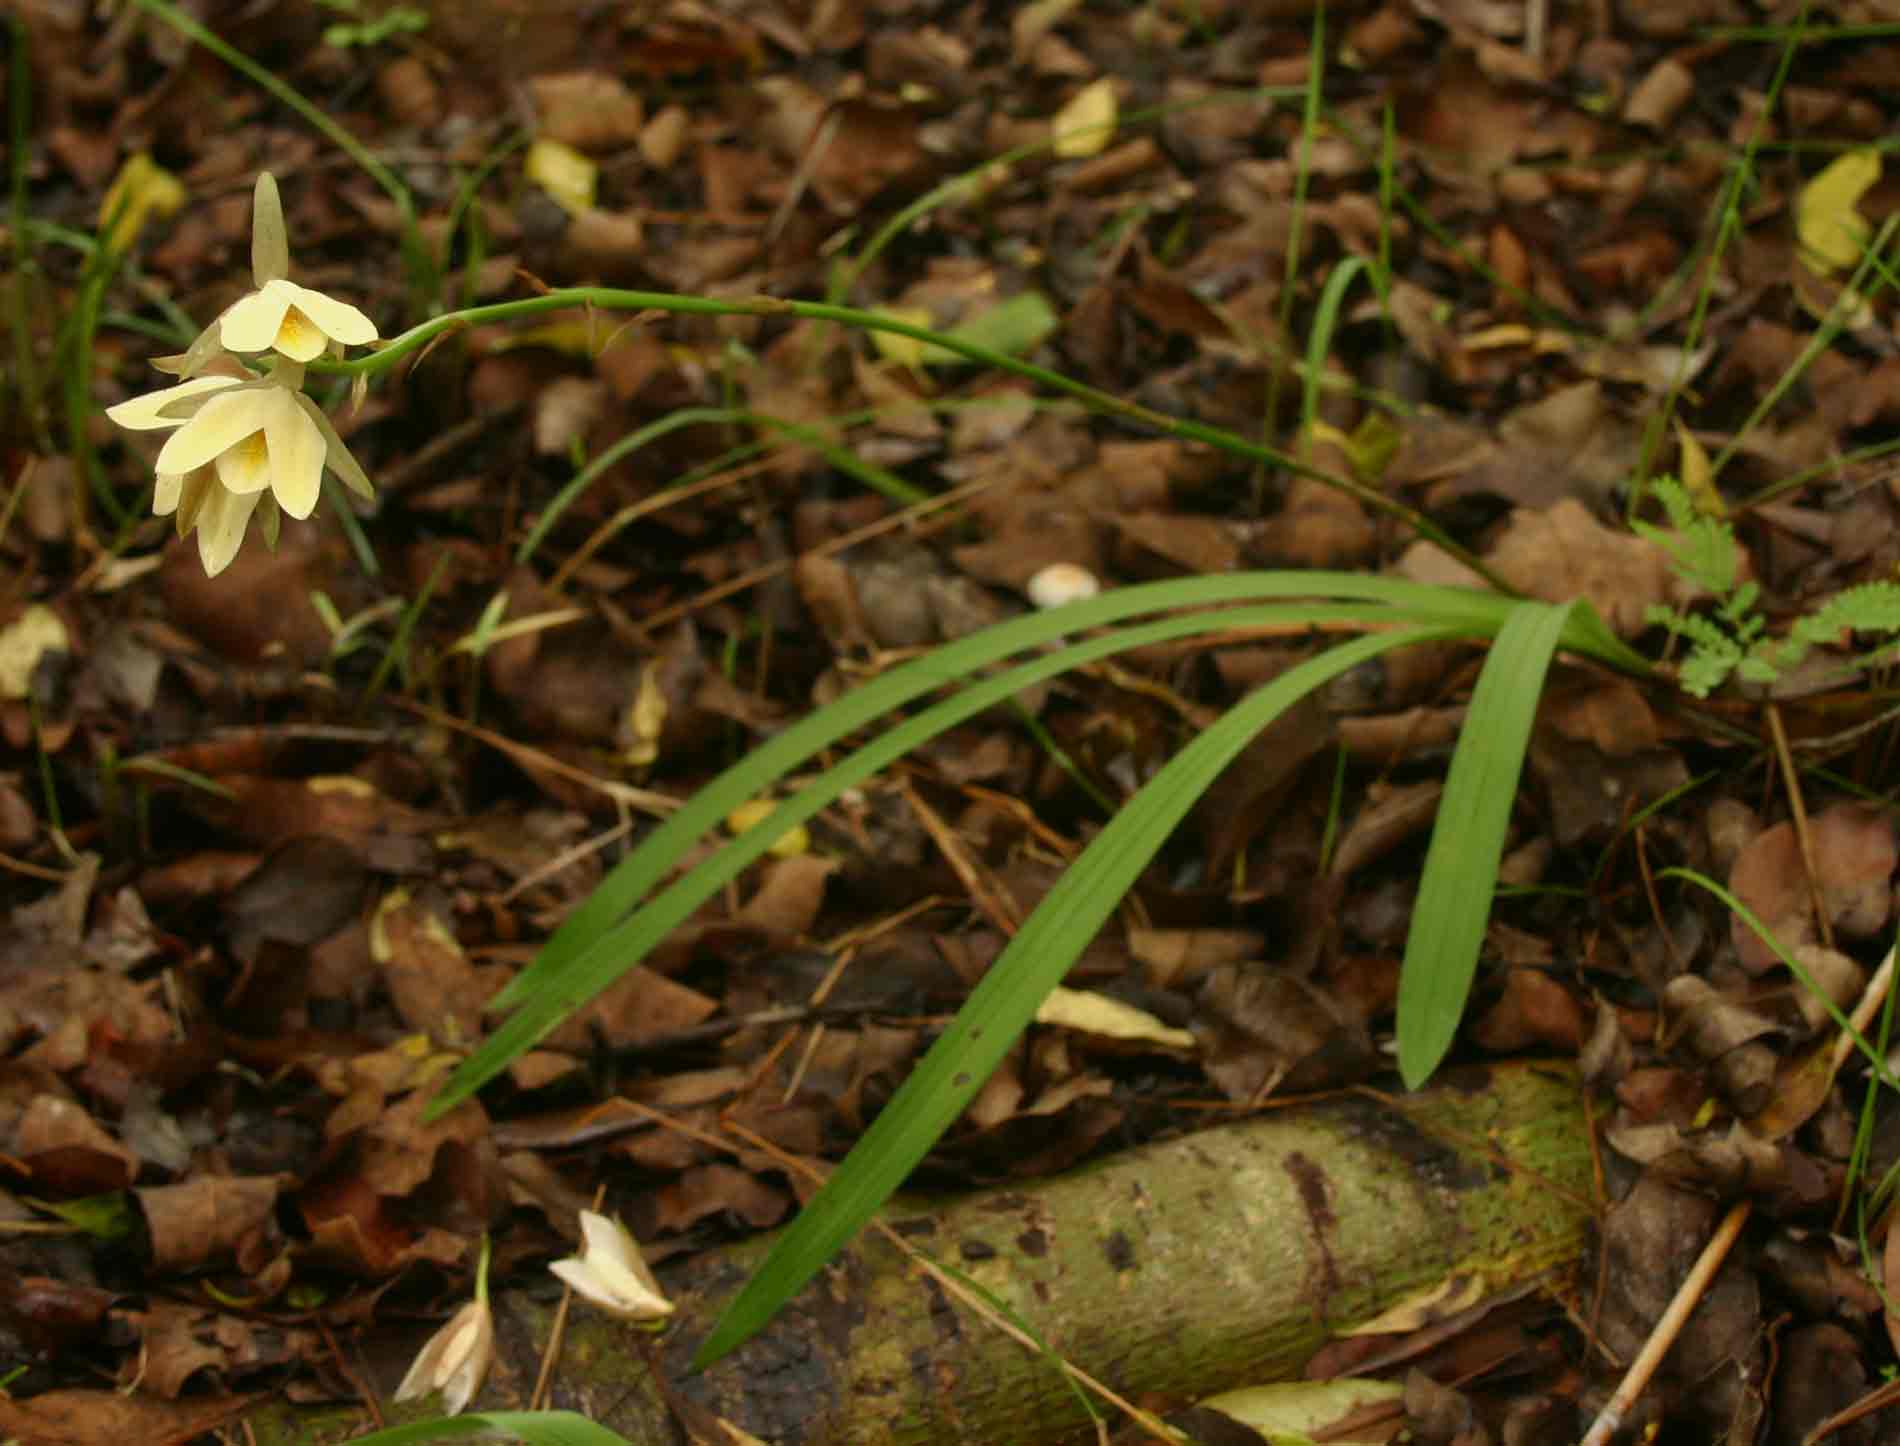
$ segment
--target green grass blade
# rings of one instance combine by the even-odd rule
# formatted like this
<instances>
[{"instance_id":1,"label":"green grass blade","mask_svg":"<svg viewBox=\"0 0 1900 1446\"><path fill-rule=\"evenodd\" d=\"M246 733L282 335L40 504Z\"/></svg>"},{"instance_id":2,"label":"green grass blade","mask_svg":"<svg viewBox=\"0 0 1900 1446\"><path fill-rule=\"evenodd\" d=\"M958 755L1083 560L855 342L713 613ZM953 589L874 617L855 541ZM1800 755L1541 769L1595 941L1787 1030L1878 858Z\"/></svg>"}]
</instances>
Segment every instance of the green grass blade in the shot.
<instances>
[{"instance_id":1,"label":"green grass blade","mask_svg":"<svg viewBox=\"0 0 1900 1446\"><path fill-rule=\"evenodd\" d=\"M727 424L743 415L739 409L723 407L679 408L621 437L588 462L556 494L542 512L518 548L515 559L517 564L527 564L559 520L599 477L626 456L675 431L696 424Z\"/></svg>"},{"instance_id":2,"label":"green grass blade","mask_svg":"<svg viewBox=\"0 0 1900 1446\"><path fill-rule=\"evenodd\" d=\"M1887 1066L1885 1054L1865 1038L1848 1017L1782 942L1752 910L1726 888L1695 870L1679 867L1669 867L1657 872L1657 880L1680 878L1706 891L1727 907L1773 952L1825 1010L1867 1062L1874 1077L1889 1089L1900 1092L1900 1082Z\"/></svg>"},{"instance_id":3,"label":"green grass blade","mask_svg":"<svg viewBox=\"0 0 1900 1446\"><path fill-rule=\"evenodd\" d=\"M631 904L607 914L595 905L643 896L685 847L742 802L762 794L776 778L758 779L758 751L703 790L620 865L551 940L539 959L491 1002L491 1008L517 1008L456 1071L430 1106L432 1118L470 1095L646 955L702 903L767 849L776 838L907 752L966 717L1008 699L1032 683L1112 653L1205 631L1252 624L1363 620L1362 607L1272 606L1168 618L1074 645L972 685L920 715L887 730L784 803L760 825L746 831L621 923ZM1456 634L1483 631L1456 618L1443 624ZM689 812L685 826L668 833Z\"/></svg>"},{"instance_id":4,"label":"green grass blade","mask_svg":"<svg viewBox=\"0 0 1900 1446\"><path fill-rule=\"evenodd\" d=\"M1397 1011L1400 1073L1409 1089L1424 1084L1453 1042L1470 990L1494 892L1510 814L1546 674L1578 603L1559 606L1519 603L1498 634L1476 686L1448 775L1425 861L1401 974Z\"/></svg>"},{"instance_id":5,"label":"green grass blade","mask_svg":"<svg viewBox=\"0 0 1900 1446\"><path fill-rule=\"evenodd\" d=\"M1240 702L1194 740L1133 797L1066 872L972 992L962 1010L722 1316L695 1356L695 1365L706 1366L750 1337L825 1264L895 1191L978 1091L1047 996L1117 905L1188 810L1243 747L1287 707L1340 673L1395 647L1456 634L1455 624L1383 633L1346 642L1296 667Z\"/></svg>"},{"instance_id":6,"label":"green grass blade","mask_svg":"<svg viewBox=\"0 0 1900 1446\"><path fill-rule=\"evenodd\" d=\"M1304 457L1312 443L1312 430L1316 418L1326 359L1330 351L1345 293L1356 275L1369 269L1364 257L1351 256L1332 269L1323 288L1309 334L1303 381L1301 415L1297 445ZM1376 290L1383 294L1383 287L1375 273L1370 277Z\"/></svg>"}]
</instances>

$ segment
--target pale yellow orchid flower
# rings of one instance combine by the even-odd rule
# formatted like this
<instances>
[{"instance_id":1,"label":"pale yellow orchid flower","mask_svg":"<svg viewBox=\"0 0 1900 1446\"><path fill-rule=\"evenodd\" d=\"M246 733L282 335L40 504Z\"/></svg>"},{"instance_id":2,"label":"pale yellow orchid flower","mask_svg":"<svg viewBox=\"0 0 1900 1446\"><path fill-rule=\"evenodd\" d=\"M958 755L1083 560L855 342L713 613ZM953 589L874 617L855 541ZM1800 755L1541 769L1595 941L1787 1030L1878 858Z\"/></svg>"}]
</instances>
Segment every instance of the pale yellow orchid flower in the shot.
<instances>
[{"instance_id":1,"label":"pale yellow orchid flower","mask_svg":"<svg viewBox=\"0 0 1900 1446\"><path fill-rule=\"evenodd\" d=\"M359 308L288 280L289 260L287 236L278 189L270 172L258 175L253 198L252 268L255 290L235 302L198 336L186 353L154 361L161 371L192 378L219 355L271 352L304 364L328 353L339 356L344 347L377 341L379 333L372 320Z\"/></svg>"},{"instance_id":2,"label":"pale yellow orchid flower","mask_svg":"<svg viewBox=\"0 0 1900 1446\"><path fill-rule=\"evenodd\" d=\"M301 520L315 508L326 464L358 492L373 496L369 481L321 410L297 388L302 367L281 362L270 377L248 381L217 375L201 376L106 409L109 419L131 430L175 429L158 454L153 507L159 516L175 513L180 537L197 528L201 561L208 576L215 576L234 560L252 513L266 492L283 512Z\"/></svg>"}]
</instances>

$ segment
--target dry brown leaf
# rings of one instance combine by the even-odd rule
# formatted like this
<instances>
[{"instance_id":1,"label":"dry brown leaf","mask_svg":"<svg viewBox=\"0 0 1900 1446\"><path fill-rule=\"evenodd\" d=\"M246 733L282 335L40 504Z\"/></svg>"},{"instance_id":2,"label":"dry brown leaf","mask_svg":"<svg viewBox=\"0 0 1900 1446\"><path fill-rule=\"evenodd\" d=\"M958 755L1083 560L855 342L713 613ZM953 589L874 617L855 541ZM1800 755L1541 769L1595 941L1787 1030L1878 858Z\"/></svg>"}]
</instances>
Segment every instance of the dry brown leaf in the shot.
<instances>
[{"instance_id":1,"label":"dry brown leaf","mask_svg":"<svg viewBox=\"0 0 1900 1446\"><path fill-rule=\"evenodd\" d=\"M280 1177L240 1178L205 1174L170 1185L147 1187L135 1192L148 1230L155 1263L168 1270L194 1270L236 1253L247 1237L271 1226L273 1210L284 1183Z\"/></svg>"},{"instance_id":2,"label":"dry brown leaf","mask_svg":"<svg viewBox=\"0 0 1900 1446\"><path fill-rule=\"evenodd\" d=\"M450 1045L466 1045L480 1038L481 1009L494 990L493 982L483 980L438 912L425 900L413 898L407 889L396 889L385 895L374 911L370 926L370 955L382 972L385 987L406 1027Z\"/></svg>"},{"instance_id":3,"label":"dry brown leaf","mask_svg":"<svg viewBox=\"0 0 1900 1446\"><path fill-rule=\"evenodd\" d=\"M255 1394L181 1403L160 1400L148 1395L126 1395L118 1391L56 1390L22 1400L0 1397L0 1432L30 1446L97 1446L106 1442L138 1442L145 1446L184 1446L229 1422L264 1398Z\"/></svg>"}]
</instances>

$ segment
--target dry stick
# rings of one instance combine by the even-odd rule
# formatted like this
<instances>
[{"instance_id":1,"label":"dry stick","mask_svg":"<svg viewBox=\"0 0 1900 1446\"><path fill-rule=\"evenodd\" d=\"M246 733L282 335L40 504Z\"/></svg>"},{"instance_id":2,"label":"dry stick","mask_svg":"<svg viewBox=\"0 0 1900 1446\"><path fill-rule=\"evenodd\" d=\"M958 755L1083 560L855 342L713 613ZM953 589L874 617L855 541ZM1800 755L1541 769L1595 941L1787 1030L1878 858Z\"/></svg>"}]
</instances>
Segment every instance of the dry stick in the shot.
<instances>
[{"instance_id":1,"label":"dry stick","mask_svg":"<svg viewBox=\"0 0 1900 1446\"><path fill-rule=\"evenodd\" d=\"M1750 1214L1751 1201L1738 1202L1721 1223L1606 1406L1583 1438L1579 1446L1605 1446L1654 1373L1715 1274ZM1852 1033L1844 1031L1835 1040L1833 1066L1837 1071L1854 1047L1854 1034L1862 1035L1883 1003L1890 986L1900 945L1890 950L1850 1019Z\"/></svg>"},{"instance_id":2,"label":"dry stick","mask_svg":"<svg viewBox=\"0 0 1900 1446\"><path fill-rule=\"evenodd\" d=\"M897 780L900 792L970 897L971 901L993 926L1007 937L1014 938L1021 926L1020 910L1000 887L992 887L980 867L969 855L968 851L939 815L923 800L907 776Z\"/></svg>"},{"instance_id":3,"label":"dry stick","mask_svg":"<svg viewBox=\"0 0 1900 1446\"><path fill-rule=\"evenodd\" d=\"M465 734L508 756L529 771L540 769L598 792L619 804L664 817L682 806L681 801L668 795L604 779L534 748L520 744L429 705L393 696L390 702L440 725Z\"/></svg>"},{"instance_id":4,"label":"dry stick","mask_svg":"<svg viewBox=\"0 0 1900 1446\"><path fill-rule=\"evenodd\" d=\"M1814 860L1812 840L1805 804L1778 705L1770 701L1766 710L1777 758L1789 799L1793 824L1811 899L1824 945L1832 950L1834 944L1831 921Z\"/></svg>"},{"instance_id":5,"label":"dry stick","mask_svg":"<svg viewBox=\"0 0 1900 1446\"><path fill-rule=\"evenodd\" d=\"M837 537L792 559L766 563L708 589L690 599L659 610L640 619L643 626L651 631L695 612L709 604L775 578L804 557L824 557L912 523L931 513L1003 484L1009 478L993 477L970 482Z\"/></svg>"},{"instance_id":6,"label":"dry stick","mask_svg":"<svg viewBox=\"0 0 1900 1446\"><path fill-rule=\"evenodd\" d=\"M1750 1214L1753 1202L1745 1200L1736 1203L1715 1231L1613 1395L1580 1442L1580 1446L1607 1446L1706 1292Z\"/></svg>"},{"instance_id":7,"label":"dry stick","mask_svg":"<svg viewBox=\"0 0 1900 1446\"><path fill-rule=\"evenodd\" d=\"M849 931L824 946L836 959L808 997L806 1008L814 1013L825 1004L845 971L855 959L863 944L929 910L949 901L940 896L932 894L888 917ZM825 1035L826 1026L822 1018L812 1025L810 1037L787 1083L781 1102L788 1105L801 1085L806 1071ZM796 1036L797 1025L767 1055L768 1060L777 1058Z\"/></svg>"},{"instance_id":8,"label":"dry stick","mask_svg":"<svg viewBox=\"0 0 1900 1446\"><path fill-rule=\"evenodd\" d=\"M1691 962L1675 939L1674 931L1668 927L1655 882L1654 873L1647 855L1646 826L1639 824L1632 832L1634 850L1647 899L1652 911L1652 917L1666 950L1675 964L1678 975L1691 972ZM1658 1015L1659 1030L1662 1017Z\"/></svg>"},{"instance_id":9,"label":"dry stick","mask_svg":"<svg viewBox=\"0 0 1900 1446\"><path fill-rule=\"evenodd\" d=\"M328 1323L319 1313L314 1319L339 1371L360 1396L375 1428L381 1430L387 1425L378 1395L370 1389L360 1373L353 1366L342 1351Z\"/></svg>"},{"instance_id":10,"label":"dry stick","mask_svg":"<svg viewBox=\"0 0 1900 1446\"><path fill-rule=\"evenodd\" d=\"M70 869L54 869L49 867L33 864L4 853L0 853L0 869L18 873L24 876L55 883L62 883L68 880L74 871Z\"/></svg>"},{"instance_id":11,"label":"dry stick","mask_svg":"<svg viewBox=\"0 0 1900 1446\"><path fill-rule=\"evenodd\" d=\"M609 846L628 834L633 826L630 818L591 838L566 849L544 864L521 876L499 896L499 902L507 904L533 886L558 874L570 866Z\"/></svg>"},{"instance_id":12,"label":"dry stick","mask_svg":"<svg viewBox=\"0 0 1900 1446\"><path fill-rule=\"evenodd\" d=\"M552 1371L564 1341L565 1326L573 1294L573 1285L564 1281L564 1289L550 1328L549 1338L543 1354L536 1382L529 1399L528 1410L545 1410L551 1391ZM605 1185L604 1181L597 1185L591 1209L598 1211L604 1199Z\"/></svg>"},{"instance_id":13,"label":"dry stick","mask_svg":"<svg viewBox=\"0 0 1900 1446\"><path fill-rule=\"evenodd\" d=\"M1814 1446L1853 1423L1884 1409L1900 1401L1900 1380L1889 1380L1875 1387L1858 1400L1823 1420L1802 1439L1802 1446Z\"/></svg>"},{"instance_id":14,"label":"dry stick","mask_svg":"<svg viewBox=\"0 0 1900 1446\"><path fill-rule=\"evenodd\" d=\"M996 809L1010 816L1033 838L1047 848L1065 864L1072 862L1079 849L1078 845L1043 822L1023 799L977 784L968 783L960 785L964 794L974 801Z\"/></svg>"},{"instance_id":15,"label":"dry stick","mask_svg":"<svg viewBox=\"0 0 1900 1446\"><path fill-rule=\"evenodd\" d=\"M1848 1021L1852 1026L1852 1033L1843 1031L1835 1041L1832 1068L1836 1074L1856 1045L1854 1035L1864 1037L1875 1016L1884 1004L1893 980L1900 944L1896 944L1886 955Z\"/></svg>"},{"instance_id":16,"label":"dry stick","mask_svg":"<svg viewBox=\"0 0 1900 1446\"><path fill-rule=\"evenodd\" d=\"M822 1020L813 1024L804 1048L792 1067L780 1100L781 1106L789 1106L802 1087L805 1076L825 1036L825 1025ZM829 993L843 973L857 957L857 946L851 945L839 952L834 962L808 1000L808 1008L815 1008ZM761 1069L755 1072L755 1078L762 1078L764 1070L788 1050L797 1036L798 1028L796 1024L765 1054Z\"/></svg>"},{"instance_id":17,"label":"dry stick","mask_svg":"<svg viewBox=\"0 0 1900 1446\"><path fill-rule=\"evenodd\" d=\"M688 485L663 491L623 507L599 527L555 571L547 587L556 593L562 592L578 570L613 537L640 518L738 483L778 462L777 456L769 456L726 469Z\"/></svg>"}]
</instances>

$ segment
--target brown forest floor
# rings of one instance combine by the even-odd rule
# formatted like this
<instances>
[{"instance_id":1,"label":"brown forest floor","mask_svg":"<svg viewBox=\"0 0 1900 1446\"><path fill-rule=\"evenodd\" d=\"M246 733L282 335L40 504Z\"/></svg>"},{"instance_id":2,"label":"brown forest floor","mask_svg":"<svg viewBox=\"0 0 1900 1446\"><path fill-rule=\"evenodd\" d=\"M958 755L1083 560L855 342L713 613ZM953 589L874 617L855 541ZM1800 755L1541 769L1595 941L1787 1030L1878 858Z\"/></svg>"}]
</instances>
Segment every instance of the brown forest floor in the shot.
<instances>
[{"instance_id":1,"label":"brown forest floor","mask_svg":"<svg viewBox=\"0 0 1900 1446\"><path fill-rule=\"evenodd\" d=\"M166 525L89 499L91 465L123 509L142 507L152 453L96 410L152 386L167 302L201 325L247 288L251 182L267 168L282 186L298 280L357 302L390 336L444 305L590 281L715 295L816 297L883 222L936 185L1048 133L1065 104L1106 76L1128 123L1094 155L1031 155L921 216L860 275L847 299L955 323L1034 290L1058 318L1034 360L1159 410L1295 446L1303 349L1321 284L1345 256L1391 256L1391 305L1349 292L1311 456L1370 476L1540 597L1586 596L1652 655L1643 608L1672 598L1669 572L1624 523L1631 480L1737 446L1719 481L1772 619L1900 562L1894 477L1876 452L1900 410L1893 298L1879 295L1754 422L1836 291L1797 255L1797 208L1824 164L1895 130L1893 5L1816 5L1808 22L1870 27L1783 53L1796 6L1416 0L1326 7L1321 124L1302 130L1316 14L1297 0L563 4L480 0L369 44L325 43L338 11L307 3L198 5L204 23L317 102L403 176L448 278L428 297L406 280L395 209L366 175L282 105L138 8L24 0L24 215L90 235L113 177L140 152L184 183L183 209L148 219L104 297L90 358L55 353L84 259L43 227L12 241L0 560L0 1361L15 1364L0 1428L23 1439L188 1439L260 1389L321 1401L389 1387L427 1327L465 1297L480 1232L496 1231L498 1282L542 1276L597 1189L661 1260L786 1219L803 1188L756 1150L715 1151L703 1136L734 1120L792 1154L835 1162L1103 815L1020 723L992 715L956 731L818 820L807 853L769 862L471 1109L422 1122L440 1062L481 1035L482 1005L655 816L799 712L905 655L1024 609L1026 580L1062 560L1116 583L1252 567L1424 568L1403 529L1338 492L1047 404L1017 379L907 360L851 331L760 320L560 316L458 333L336 415L380 495L356 512L375 570L326 511L209 581ZM1602 1108L1609 1196L1646 1184L1611 1228L1592 1342L1553 1301L1514 1315L1472 1397L1495 1440L1572 1440L1660 1303L1727 1200L1754 1197L1757 1217L1684 1356L1728 1365L1646 1398L1676 1438L1794 1441L1892 1368L1870 1187L1900 1145L1878 1110L1869 1173L1845 1185L1864 1077L1815 1092L1779 1141L1730 1133L1788 1085L1826 1024L1710 898L1653 878L1668 863L1709 871L1836 971L1850 1002L1885 949L1896 856L1882 687L1782 692L1814 843L1805 869L1763 699L1731 691L1690 712L1661 691L1559 669L1541 713L1462 1052L1583 1055ZM1037 1028L927 1167L933 1187L1025 1178L1279 1094L1384 1079L1396 974L1425 837L1479 653L1447 648L1356 674L1243 755L1070 978L1193 1032L1193 1050ZM1122 800L1218 708L1307 653L1297 641L1151 651L1051 687L1040 719L1105 799ZM684 407L735 407L809 426L945 504L907 511L794 444L674 482L762 433L740 419L678 428L605 471L523 564L519 544L586 457ZM526 135L565 142L599 164L594 210L573 217L523 174ZM1725 185L1755 135L1737 223L1711 267ZM96 405L75 448L60 388L71 376ZM1858 205L1872 227L1900 208L1900 185L1878 181ZM459 188L479 174L479 227L448 227ZM561 615L484 646L483 617L493 620ZM1666 1013L1662 985L1687 973L1710 987ZM72 1415L62 1436L31 1408L53 1390ZM590 1114L617 1093L649 1111Z\"/></svg>"}]
</instances>

